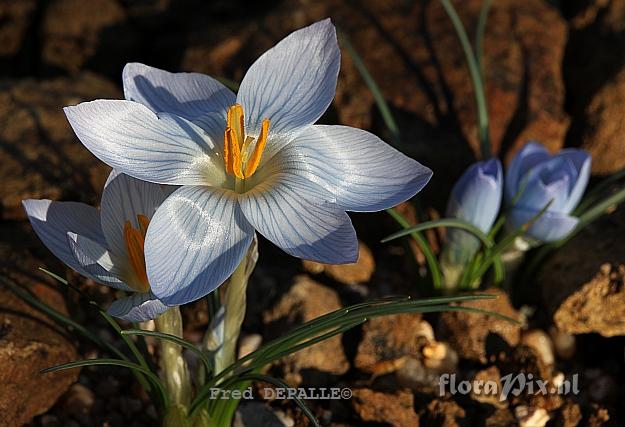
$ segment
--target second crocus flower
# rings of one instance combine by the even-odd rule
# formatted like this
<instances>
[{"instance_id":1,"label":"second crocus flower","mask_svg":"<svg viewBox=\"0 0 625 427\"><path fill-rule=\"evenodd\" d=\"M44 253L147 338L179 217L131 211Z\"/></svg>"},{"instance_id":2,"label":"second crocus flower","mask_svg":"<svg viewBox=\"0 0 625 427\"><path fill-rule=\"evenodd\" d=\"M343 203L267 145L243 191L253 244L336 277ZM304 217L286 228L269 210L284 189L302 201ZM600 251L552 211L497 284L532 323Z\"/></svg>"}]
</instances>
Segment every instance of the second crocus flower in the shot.
<instances>
[{"instance_id":1,"label":"second crocus flower","mask_svg":"<svg viewBox=\"0 0 625 427\"><path fill-rule=\"evenodd\" d=\"M478 162L469 167L453 187L447 208L447 217L460 219L470 223L486 234L490 231L500 210L503 190L503 175L501 162L494 158L489 160ZM447 242L444 248L441 261L445 275L446 283L451 286L455 286L465 265L475 254L479 248L480 243L478 239L467 231L456 229L449 229Z\"/></svg>"},{"instance_id":2,"label":"second crocus flower","mask_svg":"<svg viewBox=\"0 0 625 427\"><path fill-rule=\"evenodd\" d=\"M566 237L577 225L579 218L569 215L579 203L588 184L591 165L591 157L586 151L577 149L565 149L552 156L543 145L530 141L516 155L507 170L505 196L510 209L507 219L507 228L516 229L532 222L526 233L526 237L541 242L552 242ZM546 206L547 210L542 215L538 216Z\"/></svg>"}]
</instances>

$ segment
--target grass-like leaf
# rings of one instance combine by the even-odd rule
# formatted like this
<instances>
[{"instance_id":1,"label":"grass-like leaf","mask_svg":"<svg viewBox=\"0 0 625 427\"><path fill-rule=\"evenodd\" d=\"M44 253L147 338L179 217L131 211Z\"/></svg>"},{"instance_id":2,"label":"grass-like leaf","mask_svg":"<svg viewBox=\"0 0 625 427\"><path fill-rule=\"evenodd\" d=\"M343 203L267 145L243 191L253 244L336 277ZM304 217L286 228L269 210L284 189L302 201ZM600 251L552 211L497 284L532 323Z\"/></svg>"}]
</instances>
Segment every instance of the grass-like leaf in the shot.
<instances>
[{"instance_id":1,"label":"grass-like leaf","mask_svg":"<svg viewBox=\"0 0 625 427\"><path fill-rule=\"evenodd\" d=\"M464 53L473 87L476 102L479 136L482 159L488 159L491 155L489 136L489 119L485 93L485 89L482 78L481 71L475 56L470 42L463 25L455 9L450 0L440 0L452 23L456 32Z\"/></svg>"},{"instance_id":2,"label":"grass-like leaf","mask_svg":"<svg viewBox=\"0 0 625 427\"><path fill-rule=\"evenodd\" d=\"M93 359L81 360L54 366L41 370L41 373L55 372L79 367L105 365L125 367L145 375L156 388L159 392L159 396L165 408L169 405L168 395L163 385L157 375L156 375L148 369L146 369L139 365L128 361L115 359L103 359Z\"/></svg>"},{"instance_id":3,"label":"grass-like leaf","mask_svg":"<svg viewBox=\"0 0 625 427\"><path fill-rule=\"evenodd\" d=\"M413 233L439 227L448 227L462 229L469 232L479 238L486 249L493 249L495 245L491 237L485 234L479 229L470 223L459 219L448 218L438 220L434 220L411 226L403 230L392 234L383 239L382 242L386 242L409 235ZM495 274L495 281L500 282L504 279L504 268L500 256L497 255L492 258Z\"/></svg>"},{"instance_id":4,"label":"grass-like leaf","mask_svg":"<svg viewBox=\"0 0 625 427\"><path fill-rule=\"evenodd\" d=\"M443 277L442 278L441 268L436 257L427 241L422 234L417 231L409 233L415 241L423 253L429 268L433 286L436 289L441 289ZM405 229L411 228L411 225L405 217L394 208L390 208L385 211L401 226Z\"/></svg>"},{"instance_id":5,"label":"grass-like leaf","mask_svg":"<svg viewBox=\"0 0 625 427\"><path fill-rule=\"evenodd\" d=\"M129 329L120 331L122 336L135 335L152 337L172 342L196 354L203 364L207 374L213 372L213 366L207 355L194 344L176 336L175 335L154 331L138 329Z\"/></svg>"}]
</instances>

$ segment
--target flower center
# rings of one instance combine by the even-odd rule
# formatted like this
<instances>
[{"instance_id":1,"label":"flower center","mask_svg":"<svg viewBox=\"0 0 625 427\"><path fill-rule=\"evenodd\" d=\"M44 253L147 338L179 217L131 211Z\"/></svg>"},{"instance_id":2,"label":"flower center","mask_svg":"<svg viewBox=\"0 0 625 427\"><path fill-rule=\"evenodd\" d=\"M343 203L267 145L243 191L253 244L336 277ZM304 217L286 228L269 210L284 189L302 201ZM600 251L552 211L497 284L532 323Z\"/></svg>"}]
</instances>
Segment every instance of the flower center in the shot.
<instances>
[{"instance_id":1,"label":"flower center","mask_svg":"<svg viewBox=\"0 0 625 427\"><path fill-rule=\"evenodd\" d=\"M130 221L125 221L123 233L130 264L137 280L127 284L139 292L148 292L150 288L147 276L144 252L144 243L145 237L149 223L149 219L141 214L137 214L137 221L139 225L139 229L134 228Z\"/></svg>"},{"instance_id":2,"label":"flower center","mask_svg":"<svg viewBox=\"0 0 625 427\"><path fill-rule=\"evenodd\" d=\"M243 179L248 178L254 174L260 163L263 152L267 142L267 138L270 122L267 118L263 119L260 134L256 139L251 136L246 136L245 131L243 107L239 104L234 104L228 109L226 126L224 134L224 160L226 172L234 175L239 179Z\"/></svg>"}]
</instances>

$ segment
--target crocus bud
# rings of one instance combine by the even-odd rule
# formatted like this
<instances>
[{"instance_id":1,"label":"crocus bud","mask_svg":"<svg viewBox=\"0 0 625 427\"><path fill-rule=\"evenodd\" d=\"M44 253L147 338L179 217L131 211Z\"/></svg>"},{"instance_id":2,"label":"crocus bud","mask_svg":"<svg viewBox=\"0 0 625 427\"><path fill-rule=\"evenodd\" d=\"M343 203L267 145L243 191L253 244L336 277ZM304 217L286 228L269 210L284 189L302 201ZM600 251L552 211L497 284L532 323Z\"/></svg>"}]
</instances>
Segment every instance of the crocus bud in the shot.
<instances>
[{"instance_id":1,"label":"crocus bud","mask_svg":"<svg viewBox=\"0 0 625 427\"><path fill-rule=\"evenodd\" d=\"M501 162L494 158L489 160L475 163L462 175L452 190L447 209L447 217L460 219L470 223L485 233L489 232L498 214L501 204L503 188L503 175ZM465 265L475 255L480 245L479 239L467 231L452 228L448 232L448 236L441 260L447 285L455 286Z\"/></svg>"},{"instance_id":2,"label":"crocus bud","mask_svg":"<svg viewBox=\"0 0 625 427\"><path fill-rule=\"evenodd\" d=\"M511 207L507 219L507 226L513 230L531 223L525 235L537 241L550 242L562 239L576 227L579 219L569 215L581 200L589 179L591 163L591 156L586 151L577 149L565 149L552 156L541 143L529 142L517 153L507 171L505 191L506 202ZM534 219L547 206L547 210L539 217Z\"/></svg>"}]
</instances>

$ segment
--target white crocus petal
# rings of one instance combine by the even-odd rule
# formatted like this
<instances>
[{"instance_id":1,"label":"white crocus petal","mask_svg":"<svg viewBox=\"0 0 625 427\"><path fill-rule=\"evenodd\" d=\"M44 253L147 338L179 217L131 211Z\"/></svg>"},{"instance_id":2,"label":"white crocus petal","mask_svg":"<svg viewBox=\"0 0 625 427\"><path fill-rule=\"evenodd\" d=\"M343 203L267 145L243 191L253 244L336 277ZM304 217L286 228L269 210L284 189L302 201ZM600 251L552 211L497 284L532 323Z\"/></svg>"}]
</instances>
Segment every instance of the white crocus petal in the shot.
<instances>
[{"instance_id":1,"label":"white crocus petal","mask_svg":"<svg viewBox=\"0 0 625 427\"><path fill-rule=\"evenodd\" d=\"M150 320L157 318L160 314L164 313L169 307L164 304L160 301L150 292L148 293L135 293L130 296L116 300L112 303L107 311L108 314L117 318L130 322L138 322Z\"/></svg>"},{"instance_id":2,"label":"white crocus petal","mask_svg":"<svg viewBox=\"0 0 625 427\"><path fill-rule=\"evenodd\" d=\"M508 204L520 195L518 193L524 188L523 177L527 172L540 163L548 161L551 157L547 149L542 144L531 141L524 145L521 149L513 158L507 170L504 183L505 189L505 197Z\"/></svg>"},{"instance_id":3,"label":"white crocus petal","mask_svg":"<svg viewBox=\"0 0 625 427\"><path fill-rule=\"evenodd\" d=\"M349 211L369 212L381 210L392 207L411 198L424 187L432 176L431 170L393 148L376 136L363 130L345 126L314 125L306 130L287 146L274 158L273 162L284 163L286 169L292 169L323 187L333 196L337 204Z\"/></svg>"},{"instance_id":4,"label":"white crocus petal","mask_svg":"<svg viewBox=\"0 0 625 427\"><path fill-rule=\"evenodd\" d=\"M133 290L119 279L119 272L114 263L110 252L101 245L86 237L69 231L67 235L68 244L76 261L81 265L87 276L97 282L110 287L127 291Z\"/></svg>"},{"instance_id":5,"label":"white crocus petal","mask_svg":"<svg viewBox=\"0 0 625 427\"><path fill-rule=\"evenodd\" d=\"M25 210L34 230L47 248L58 258L71 268L83 275L88 274L76 260L70 248L67 238L67 232L73 232L78 233L87 237L94 241L104 245L105 243L100 224L100 215L98 210L83 203L71 202L56 202L48 200L34 200L30 199L22 202Z\"/></svg>"},{"instance_id":6,"label":"white crocus petal","mask_svg":"<svg viewBox=\"0 0 625 427\"><path fill-rule=\"evenodd\" d=\"M183 118L165 113L156 114L143 105L132 101L116 100L98 100L64 108L67 117L74 131L82 143L98 158L119 171L139 179L162 184L185 185L221 185L225 179L225 173L220 151L201 128Z\"/></svg>"},{"instance_id":7,"label":"white crocus petal","mask_svg":"<svg viewBox=\"0 0 625 427\"><path fill-rule=\"evenodd\" d=\"M292 33L266 52L250 67L242 81L236 100L243 106L247 132L252 135L258 135L263 118L271 119L270 133L289 134L294 135L303 128L316 122L329 106L335 94L337 79L340 63L340 52L337 41L335 29L329 18Z\"/></svg>"},{"instance_id":8,"label":"white crocus petal","mask_svg":"<svg viewBox=\"0 0 625 427\"><path fill-rule=\"evenodd\" d=\"M323 197L324 189L315 190L313 182L306 185L294 175L282 174L260 184L250 191L240 196L239 203L246 217L258 232L289 254L296 257L326 263L339 264L356 262L358 255L358 244L355 231L349 217L342 208L328 201ZM313 198L315 193L321 197Z\"/></svg>"},{"instance_id":9,"label":"white crocus petal","mask_svg":"<svg viewBox=\"0 0 625 427\"><path fill-rule=\"evenodd\" d=\"M171 113L191 121L203 115L213 112L220 112L224 120L226 109L237 101L234 93L214 78L198 73L173 73L139 63L129 63L124 68L122 75L125 98L143 104L155 112L164 112Z\"/></svg>"},{"instance_id":10,"label":"white crocus petal","mask_svg":"<svg viewBox=\"0 0 625 427\"><path fill-rule=\"evenodd\" d=\"M129 220L134 229L140 229L137 219L137 215L143 215L150 219L160 204L164 201L166 197L160 185L139 180L114 170L111 173L103 191L101 203L101 220L103 232L109 247L113 253L119 256L125 255L127 251L124 235L124 223Z\"/></svg>"},{"instance_id":11,"label":"white crocus petal","mask_svg":"<svg viewBox=\"0 0 625 427\"><path fill-rule=\"evenodd\" d=\"M248 249L253 237L253 228L246 220L238 207L235 194L231 191L199 186L184 186L173 193L158 209L151 222L146 236L145 255L148 277L153 293L167 305L179 305L193 301L206 295L224 282L233 272Z\"/></svg>"}]
</instances>

